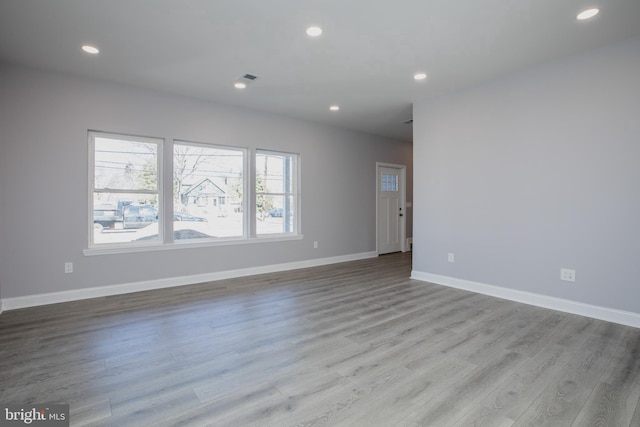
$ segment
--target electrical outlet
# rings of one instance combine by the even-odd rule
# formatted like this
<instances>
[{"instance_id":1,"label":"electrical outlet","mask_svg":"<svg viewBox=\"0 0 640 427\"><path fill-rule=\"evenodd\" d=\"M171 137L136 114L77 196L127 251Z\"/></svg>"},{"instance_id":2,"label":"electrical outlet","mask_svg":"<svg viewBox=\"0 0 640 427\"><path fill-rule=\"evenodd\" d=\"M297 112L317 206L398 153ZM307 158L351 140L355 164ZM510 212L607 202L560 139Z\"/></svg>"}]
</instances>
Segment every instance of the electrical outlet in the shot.
<instances>
[{"instance_id":1,"label":"electrical outlet","mask_svg":"<svg viewBox=\"0 0 640 427\"><path fill-rule=\"evenodd\" d=\"M448 262L450 263L454 263L454 253L448 253Z\"/></svg>"},{"instance_id":2,"label":"electrical outlet","mask_svg":"<svg viewBox=\"0 0 640 427\"><path fill-rule=\"evenodd\" d=\"M64 272L68 274L73 272L73 263L71 262L65 262L64 267Z\"/></svg>"},{"instance_id":3,"label":"electrical outlet","mask_svg":"<svg viewBox=\"0 0 640 427\"><path fill-rule=\"evenodd\" d=\"M576 280L576 274L575 270L571 269L561 268L560 277L561 281L566 281L575 282Z\"/></svg>"},{"instance_id":4,"label":"electrical outlet","mask_svg":"<svg viewBox=\"0 0 640 427\"><path fill-rule=\"evenodd\" d=\"M314 249L317 249L319 247L318 242L319 241L314 241L313 244Z\"/></svg>"}]
</instances>

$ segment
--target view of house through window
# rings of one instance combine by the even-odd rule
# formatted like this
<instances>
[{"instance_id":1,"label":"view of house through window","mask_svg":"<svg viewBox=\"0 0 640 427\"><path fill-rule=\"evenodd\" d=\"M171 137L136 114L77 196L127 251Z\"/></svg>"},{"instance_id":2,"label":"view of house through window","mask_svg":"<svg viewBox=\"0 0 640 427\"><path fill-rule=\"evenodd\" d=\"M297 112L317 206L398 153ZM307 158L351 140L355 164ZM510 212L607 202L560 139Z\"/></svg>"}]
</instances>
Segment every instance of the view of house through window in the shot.
<instances>
[{"instance_id":1,"label":"view of house through window","mask_svg":"<svg viewBox=\"0 0 640 427\"><path fill-rule=\"evenodd\" d=\"M93 221L92 244L133 242L139 240L159 240L159 233L144 235L139 230L158 222L158 207L160 198L158 169L162 140L95 133L91 132L90 138L93 160L93 176L91 182L92 193Z\"/></svg>"},{"instance_id":2,"label":"view of house through window","mask_svg":"<svg viewBox=\"0 0 640 427\"><path fill-rule=\"evenodd\" d=\"M245 151L240 149L192 144L176 141L174 145L173 160L174 240L217 237L240 237L244 235L244 218L243 199L244 195L243 174Z\"/></svg>"},{"instance_id":3,"label":"view of house through window","mask_svg":"<svg viewBox=\"0 0 640 427\"><path fill-rule=\"evenodd\" d=\"M297 195L297 156L293 154L282 153L259 150L256 154L256 208L257 216L256 231L257 235L270 234L297 233L297 220L296 213Z\"/></svg>"}]
</instances>

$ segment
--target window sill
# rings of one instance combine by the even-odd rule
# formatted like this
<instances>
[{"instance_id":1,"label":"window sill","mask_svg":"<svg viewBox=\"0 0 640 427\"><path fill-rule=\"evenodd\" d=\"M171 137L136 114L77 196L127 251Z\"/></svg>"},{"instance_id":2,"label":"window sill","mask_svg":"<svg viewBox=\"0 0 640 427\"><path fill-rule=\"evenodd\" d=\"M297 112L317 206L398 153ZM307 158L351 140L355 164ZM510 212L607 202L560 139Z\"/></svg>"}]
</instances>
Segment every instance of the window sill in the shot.
<instances>
[{"instance_id":1,"label":"window sill","mask_svg":"<svg viewBox=\"0 0 640 427\"><path fill-rule=\"evenodd\" d=\"M237 239L219 240L214 241L210 240L201 242L192 240L188 241L183 241L161 244L138 245L132 246L110 246L88 248L83 250L83 255L88 256L130 253L171 250L190 249L208 247L219 247L261 243L268 243L298 240L302 240L304 236L300 234L294 235L276 235Z\"/></svg>"}]
</instances>

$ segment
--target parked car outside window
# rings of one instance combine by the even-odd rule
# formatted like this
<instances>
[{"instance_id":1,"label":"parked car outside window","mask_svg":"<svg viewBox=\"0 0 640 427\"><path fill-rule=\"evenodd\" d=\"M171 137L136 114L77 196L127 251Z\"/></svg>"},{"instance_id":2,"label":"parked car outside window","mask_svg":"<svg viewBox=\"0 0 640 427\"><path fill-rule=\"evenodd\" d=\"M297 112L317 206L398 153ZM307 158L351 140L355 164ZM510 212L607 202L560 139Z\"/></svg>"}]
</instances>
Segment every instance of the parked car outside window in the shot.
<instances>
[{"instance_id":1,"label":"parked car outside window","mask_svg":"<svg viewBox=\"0 0 640 427\"><path fill-rule=\"evenodd\" d=\"M207 218L195 216L186 213L174 212L174 221L187 221L204 222L208 222Z\"/></svg>"},{"instance_id":2,"label":"parked car outside window","mask_svg":"<svg viewBox=\"0 0 640 427\"><path fill-rule=\"evenodd\" d=\"M283 215L283 209L281 208L274 208L269 211L268 210L267 216L274 217L282 217Z\"/></svg>"},{"instance_id":3,"label":"parked car outside window","mask_svg":"<svg viewBox=\"0 0 640 427\"><path fill-rule=\"evenodd\" d=\"M126 205L123 210L123 229L135 229L144 227L158 220L158 216L157 209L151 205Z\"/></svg>"}]
</instances>

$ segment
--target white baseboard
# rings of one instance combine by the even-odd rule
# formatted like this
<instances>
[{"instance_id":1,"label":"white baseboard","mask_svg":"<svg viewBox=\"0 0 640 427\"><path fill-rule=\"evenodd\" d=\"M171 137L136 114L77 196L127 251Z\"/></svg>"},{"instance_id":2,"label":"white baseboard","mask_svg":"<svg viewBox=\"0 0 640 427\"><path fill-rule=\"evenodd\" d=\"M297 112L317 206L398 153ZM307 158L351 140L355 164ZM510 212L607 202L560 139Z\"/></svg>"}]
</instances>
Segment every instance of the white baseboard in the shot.
<instances>
[{"instance_id":1,"label":"white baseboard","mask_svg":"<svg viewBox=\"0 0 640 427\"><path fill-rule=\"evenodd\" d=\"M500 298L536 306L607 321L633 327L640 328L640 313L636 313L582 303L574 301L497 286L423 272L412 270L411 278L436 284L464 290Z\"/></svg>"},{"instance_id":2,"label":"white baseboard","mask_svg":"<svg viewBox=\"0 0 640 427\"><path fill-rule=\"evenodd\" d=\"M306 268L377 257L377 252L366 252L354 254L271 265L193 275L160 279L130 283L105 286L41 294L0 299L0 310L11 310L50 304L123 294L142 291L189 285L218 280Z\"/></svg>"}]
</instances>

